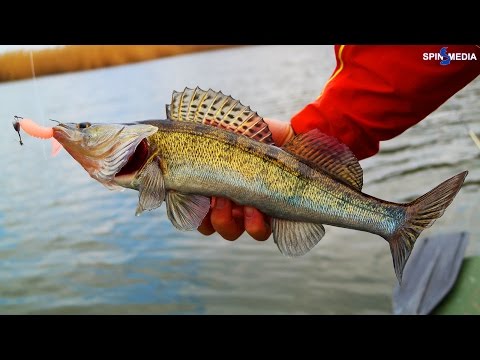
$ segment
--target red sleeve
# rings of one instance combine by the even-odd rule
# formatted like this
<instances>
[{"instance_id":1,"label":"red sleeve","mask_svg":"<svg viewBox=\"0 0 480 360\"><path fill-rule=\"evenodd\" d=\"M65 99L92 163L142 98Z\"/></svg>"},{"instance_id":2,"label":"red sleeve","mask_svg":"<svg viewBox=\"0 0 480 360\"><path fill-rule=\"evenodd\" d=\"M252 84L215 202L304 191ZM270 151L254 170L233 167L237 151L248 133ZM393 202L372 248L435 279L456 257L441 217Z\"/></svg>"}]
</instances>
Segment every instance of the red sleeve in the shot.
<instances>
[{"instance_id":1,"label":"red sleeve","mask_svg":"<svg viewBox=\"0 0 480 360\"><path fill-rule=\"evenodd\" d=\"M444 46L437 45L419 46L348 46L335 46L337 66L322 93L315 101L309 104L292 118L291 123L295 133L301 133L316 128L325 133L335 137L349 146L359 160L369 157L379 152L379 142L390 139L400 134L423 119L480 74L480 48L476 46L445 45L448 54L467 53L467 58L474 58L478 60L451 60L449 65L440 65L439 50ZM428 61L429 56L438 57Z\"/></svg>"}]
</instances>

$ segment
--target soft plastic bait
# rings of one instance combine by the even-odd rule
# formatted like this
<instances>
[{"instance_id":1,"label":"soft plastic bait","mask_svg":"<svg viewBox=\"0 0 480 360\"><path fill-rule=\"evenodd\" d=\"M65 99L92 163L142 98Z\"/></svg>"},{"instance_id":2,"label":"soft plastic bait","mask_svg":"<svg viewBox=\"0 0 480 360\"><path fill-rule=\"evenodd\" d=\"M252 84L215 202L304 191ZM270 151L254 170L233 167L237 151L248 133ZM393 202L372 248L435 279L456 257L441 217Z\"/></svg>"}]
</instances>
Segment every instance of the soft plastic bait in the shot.
<instances>
[{"instance_id":1,"label":"soft plastic bait","mask_svg":"<svg viewBox=\"0 0 480 360\"><path fill-rule=\"evenodd\" d=\"M28 134L31 136L42 139L52 139L52 147L51 156L56 156L63 146L53 137L53 128L41 126L36 123L31 119L15 116L13 124L15 130L18 132L20 140L20 144L23 145L20 134L20 128L24 130Z\"/></svg>"}]
</instances>

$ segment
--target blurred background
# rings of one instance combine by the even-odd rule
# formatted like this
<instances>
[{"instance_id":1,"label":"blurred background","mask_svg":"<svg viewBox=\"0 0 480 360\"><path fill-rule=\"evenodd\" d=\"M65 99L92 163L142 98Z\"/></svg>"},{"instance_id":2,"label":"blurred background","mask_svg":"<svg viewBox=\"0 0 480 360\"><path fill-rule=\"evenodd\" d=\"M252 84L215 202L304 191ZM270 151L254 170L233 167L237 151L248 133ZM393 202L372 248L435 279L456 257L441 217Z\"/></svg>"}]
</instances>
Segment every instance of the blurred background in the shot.
<instances>
[{"instance_id":1,"label":"blurred background","mask_svg":"<svg viewBox=\"0 0 480 360\"><path fill-rule=\"evenodd\" d=\"M228 242L216 235L206 237L196 232L180 232L172 226L166 216L165 207L134 217L138 195L136 191L112 192L93 179L64 150L55 158L50 158L50 143L24 135L22 147L12 126L13 115L28 117L45 126L51 126L50 118L66 122L128 122L165 117L165 104L170 102L172 91L197 87L219 90L231 95L263 116L287 120L305 105L317 97L335 67L333 46L195 46L80 46L0 47L0 192L0 314L7 314L291 314L391 314L392 290L396 283L389 247L383 239L371 234L326 226L326 236L309 254L297 259L283 258L272 239L259 243L245 235L235 242ZM364 170L364 192L386 200L400 202L413 200L448 178L464 170L470 171L462 190L443 216L421 236L467 230L471 236L467 254L480 254L479 150L468 136L468 129L480 134L480 80L476 79L424 120L395 139L382 143L380 154L360 162Z\"/></svg>"}]
</instances>

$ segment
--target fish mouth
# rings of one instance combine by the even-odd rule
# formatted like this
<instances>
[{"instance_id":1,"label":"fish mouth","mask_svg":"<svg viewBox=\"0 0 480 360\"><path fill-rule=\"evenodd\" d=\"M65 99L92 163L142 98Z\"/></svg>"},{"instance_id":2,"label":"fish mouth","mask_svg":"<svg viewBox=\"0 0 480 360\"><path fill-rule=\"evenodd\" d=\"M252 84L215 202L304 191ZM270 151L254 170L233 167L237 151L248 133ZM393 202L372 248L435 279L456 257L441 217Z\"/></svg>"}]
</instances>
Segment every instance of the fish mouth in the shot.
<instances>
[{"instance_id":1,"label":"fish mouth","mask_svg":"<svg viewBox=\"0 0 480 360\"><path fill-rule=\"evenodd\" d=\"M62 143L66 140L73 139L75 134L74 129L70 128L70 127L64 124L60 123L52 128L53 130L53 137L63 145L65 145Z\"/></svg>"},{"instance_id":2,"label":"fish mouth","mask_svg":"<svg viewBox=\"0 0 480 360\"><path fill-rule=\"evenodd\" d=\"M144 138L136 147L133 153L129 156L127 161L125 165L114 175L115 177L119 176L130 175L134 174L144 166L149 156L149 148L147 140Z\"/></svg>"},{"instance_id":3,"label":"fish mouth","mask_svg":"<svg viewBox=\"0 0 480 360\"><path fill-rule=\"evenodd\" d=\"M82 128L82 124L65 124L61 123L53 128L54 138L60 142L68 153L95 179L110 189L119 189L116 177L132 176L145 165L150 154L149 143L147 138L158 130L155 126L143 124L91 124L86 128Z\"/></svg>"}]
</instances>

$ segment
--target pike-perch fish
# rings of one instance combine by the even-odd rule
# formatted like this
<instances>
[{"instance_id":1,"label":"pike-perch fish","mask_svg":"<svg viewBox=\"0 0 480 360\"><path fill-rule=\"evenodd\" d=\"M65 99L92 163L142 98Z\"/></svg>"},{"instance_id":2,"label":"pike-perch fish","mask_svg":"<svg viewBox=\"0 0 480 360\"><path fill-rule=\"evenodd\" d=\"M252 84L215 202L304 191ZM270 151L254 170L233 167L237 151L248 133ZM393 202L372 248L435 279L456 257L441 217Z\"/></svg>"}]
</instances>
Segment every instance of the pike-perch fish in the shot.
<instances>
[{"instance_id":1,"label":"pike-perch fish","mask_svg":"<svg viewBox=\"0 0 480 360\"><path fill-rule=\"evenodd\" d=\"M389 243L396 275L400 284L404 267L420 233L442 215L460 189L468 172L463 172L445 181L426 194L409 203L393 203L362 193L363 173L358 161L347 146L317 130L299 134L282 147L275 146L267 123L255 112L230 96L212 90L204 91L198 88L174 92L171 103L166 106L167 118L163 120L149 120L123 124L81 123L61 123L53 128L53 136L92 177L111 189L130 188L140 192L136 214L157 208L165 201L167 214L173 225L180 230L195 230L209 211L211 195L229 198L238 204L253 206L270 217L274 241L282 254L291 257L300 256L310 251L325 234L324 224L367 232L381 236Z\"/></svg>"}]
</instances>

